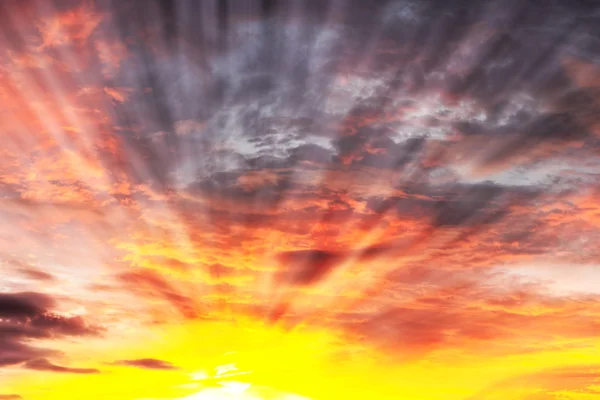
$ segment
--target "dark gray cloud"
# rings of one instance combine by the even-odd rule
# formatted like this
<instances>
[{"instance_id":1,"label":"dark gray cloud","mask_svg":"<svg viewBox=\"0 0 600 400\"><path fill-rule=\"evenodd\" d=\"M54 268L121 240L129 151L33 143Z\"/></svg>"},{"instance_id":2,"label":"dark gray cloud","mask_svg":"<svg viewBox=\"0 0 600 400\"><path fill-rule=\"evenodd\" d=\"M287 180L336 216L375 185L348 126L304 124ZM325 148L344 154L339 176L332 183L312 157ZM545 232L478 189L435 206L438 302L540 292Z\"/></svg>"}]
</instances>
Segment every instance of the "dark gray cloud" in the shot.
<instances>
[{"instance_id":1,"label":"dark gray cloud","mask_svg":"<svg viewBox=\"0 0 600 400\"><path fill-rule=\"evenodd\" d=\"M54 364L46 359L42 358L40 359L35 359L25 362L24 366L25 368L40 371L44 371L62 373L85 374L93 374L100 373L99 369L89 368L75 368L62 366Z\"/></svg>"},{"instance_id":2,"label":"dark gray cloud","mask_svg":"<svg viewBox=\"0 0 600 400\"><path fill-rule=\"evenodd\" d=\"M21 341L23 338L36 338L37 333L34 333L33 337L31 335L27 336L28 332L23 333L19 328L4 327L0 341L0 367L12 366L17 365L32 359L39 357L57 355L57 352L50 350L33 346L27 343Z\"/></svg>"},{"instance_id":3,"label":"dark gray cloud","mask_svg":"<svg viewBox=\"0 0 600 400\"><path fill-rule=\"evenodd\" d=\"M51 297L43 294L32 292L27 292L23 293L0 293L0 317L5 318L12 318L19 319L35 317L44 313L49 308L54 306L55 302Z\"/></svg>"},{"instance_id":4,"label":"dark gray cloud","mask_svg":"<svg viewBox=\"0 0 600 400\"><path fill-rule=\"evenodd\" d=\"M117 365L136 367L145 369L166 370L174 370L178 368L178 367L169 362L161 360L150 358L142 358L144 359L121 360L116 361L112 364Z\"/></svg>"},{"instance_id":5,"label":"dark gray cloud","mask_svg":"<svg viewBox=\"0 0 600 400\"><path fill-rule=\"evenodd\" d=\"M32 292L22 292L20 293L0 293L0 367L20 364L41 357L46 357L57 355L56 351L38 347L31 343L37 339L48 339L69 336L79 336L96 335L102 332L101 327L90 325L85 322L81 316L66 316L53 312L52 308L56 305L54 299L48 295Z\"/></svg>"},{"instance_id":6,"label":"dark gray cloud","mask_svg":"<svg viewBox=\"0 0 600 400\"><path fill-rule=\"evenodd\" d=\"M217 175L241 168L293 167L304 161L335 167L341 159L353 165L395 170L417 160L432 141L442 142L444 163L452 164L457 152L476 161L480 168L545 159L549 151L562 152L565 145L587 139L597 106L580 99L577 109L563 110L578 89L563 67L564 59L579 50L578 57L593 55L587 39L595 29L586 2L569 7L554 1L541 12L534 1L518 2L500 6L500 2L453 1L445 2L381 1L370 4L368 14L358 2L325 2L321 5L305 5L303 14L291 14L292 4L275 3L273 7L250 1L245 7L176 4L153 2L143 5L141 13L134 4L115 8L106 3L114 17L112 26L129 51L111 86L134 88L130 101L113 104L120 137L128 156L118 162L131 177L141 182L150 176L158 189L177 185L177 176L190 175L189 183L207 191L224 190L232 184ZM201 131L179 136L174 128L180 120L193 120L203 124ZM267 205L277 206L278 194L230 193L234 196L263 198ZM443 98L439 105L421 110L423 115L413 112L438 93ZM171 47L175 36L183 54L181 61L175 64ZM479 117L465 109L468 100L477 104ZM457 132L466 137L461 140L445 137ZM333 139L333 149L317 138ZM155 40L141 40L141 30ZM192 24L190 20L205 20L205 25ZM521 99L534 98L527 106Z\"/></svg>"},{"instance_id":7,"label":"dark gray cloud","mask_svg":"<svg viewBox=\"0 0 600 400\"><path fill-rule=\"evenodd\" d=\"M281 277L281 281L296 285L309 285L322 279L339 263L344 260L344 255L326 251L318 250L301 250L296 251L280 253L277 257L282 265Z\"/></svg>"}]
</instances>

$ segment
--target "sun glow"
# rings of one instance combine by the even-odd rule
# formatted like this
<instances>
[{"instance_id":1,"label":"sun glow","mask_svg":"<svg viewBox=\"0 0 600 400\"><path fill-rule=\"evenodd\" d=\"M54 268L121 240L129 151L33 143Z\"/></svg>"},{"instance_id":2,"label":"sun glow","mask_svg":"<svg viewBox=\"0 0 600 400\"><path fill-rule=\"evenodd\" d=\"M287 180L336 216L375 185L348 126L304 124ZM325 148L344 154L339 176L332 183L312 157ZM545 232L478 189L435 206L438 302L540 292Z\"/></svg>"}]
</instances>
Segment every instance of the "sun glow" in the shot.
<instances>
[{"instance_id":1,"label":"sun glow","mask_svg":"<svg viewBox=\"0 0 600 400\"><path fill-rule=\"evenodd\" d=\"M90 346L90 342L65 344L65 348L76 357L88 360L86 365L105 369L101 374L63 374L58 376L47 373L12 380L10 389L24 394L24 398L46 400L80 400L81 391L88 391L87 399L188 400L328 400L336 399L355 400L370 398L379 399L462 400L478 393L483 400L489 395L486 388L498 381L506 381L510 391L530 390L521 381L513 381L514 376L531 374L543 369L594 364L599 351L574 348L542 353L532 353L508 358L489 355L481 358L481 350L474 349L471 355L465 351L458 359L454 352L441 350L424 359L395 358L332 330L301 327L287 329L248 318L240 318L235 322L196 322L170 326L156 326L152 334L133 332L118 345L110 348ZM172 361L178 368L158 370L134 368L106 363L111 359L141 359L149 354L154 358ZM541 382L546 376L532 375L531 382Z\"/></svg>"},{"instance_id":2,"label":"sun glow","mask_svg":"<svg viewBox=\"0 0 600 400\"><path fill-rule=\"evenodd\" d=\"M311 400L310 398L293 394L275 393L267 393L274 391L261 388L256 388L251 385L252 384L234 381L229 382L221 382L222 387L214 388L206 388L196 393L183 398L180 400Z\"/></svg>"}]
</instances>

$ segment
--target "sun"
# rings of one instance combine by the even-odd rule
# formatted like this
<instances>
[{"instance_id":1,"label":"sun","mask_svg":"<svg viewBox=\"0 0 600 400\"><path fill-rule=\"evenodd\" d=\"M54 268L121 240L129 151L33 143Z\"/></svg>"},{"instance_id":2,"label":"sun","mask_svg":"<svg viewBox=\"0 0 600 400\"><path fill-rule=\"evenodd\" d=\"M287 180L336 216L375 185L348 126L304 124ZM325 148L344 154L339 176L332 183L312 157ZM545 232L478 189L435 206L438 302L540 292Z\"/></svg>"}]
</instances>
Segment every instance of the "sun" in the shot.
<instances>
[{"instance_id":1,"label":"sun","mask_svg":"<svg viewBox=\"0 0 600 400\"><path fill-rule=\"evenodd\" d=\"M265 399L247 392L251 385L238 382L230 382L222 387L201 389L203 390L183 398L182 400L256 400L261 400Z\"/></svg>"},{"instance_id":2,"label":"sun","mask_svg":"<svg viewBox=\"0 0 600 400\"><path fill-rule=\"evenodd\" d=\"M312 400L307 397L288 393L283 393L272 388L257 385L238 379L251 376L252 371L242 371L238 369L234 362L229 364L221 365L214 368L214 373L211 374L204 371L200 371L190 374L190 377L198 384L205 386L202 390L181 399L182 400L290 400Z\"/></svg>"},{"instance_id":3,"label":"sun","mask_svg":"<svg viewBox=\"0 0 600 400\"><path fill-rule=\"evenodd\" d=\"M182 400L268 400L312 400L306 397L293 394L273 393L273 390L267 390L264 388L255 387L249 383L234 381L220 382L220 387L212 387L203 389L198 392L183 398ZM263 392L272 392L267 394Z\"/></svg>"}]
</instances>

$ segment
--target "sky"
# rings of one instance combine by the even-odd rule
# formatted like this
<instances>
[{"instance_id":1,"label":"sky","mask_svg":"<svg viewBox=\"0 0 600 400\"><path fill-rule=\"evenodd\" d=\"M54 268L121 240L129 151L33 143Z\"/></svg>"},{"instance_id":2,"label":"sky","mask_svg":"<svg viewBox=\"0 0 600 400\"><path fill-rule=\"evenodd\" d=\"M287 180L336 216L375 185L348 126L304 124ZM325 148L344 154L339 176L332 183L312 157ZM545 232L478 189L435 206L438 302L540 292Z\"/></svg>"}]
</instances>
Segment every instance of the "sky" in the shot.
<instances>
[{"instance_id":1,"label":"sky","mask_svg":"<svg viewBox=\"0 0 600 400\"><path fill-rule=\"evenodd\" d=\"M0 10L0 399L53 400L107 399L124 400L320 400L341 399L472 400L600 400L600 2L593 0L453 0L333 1L2 0Z\"/></svg>"}]
</instances>

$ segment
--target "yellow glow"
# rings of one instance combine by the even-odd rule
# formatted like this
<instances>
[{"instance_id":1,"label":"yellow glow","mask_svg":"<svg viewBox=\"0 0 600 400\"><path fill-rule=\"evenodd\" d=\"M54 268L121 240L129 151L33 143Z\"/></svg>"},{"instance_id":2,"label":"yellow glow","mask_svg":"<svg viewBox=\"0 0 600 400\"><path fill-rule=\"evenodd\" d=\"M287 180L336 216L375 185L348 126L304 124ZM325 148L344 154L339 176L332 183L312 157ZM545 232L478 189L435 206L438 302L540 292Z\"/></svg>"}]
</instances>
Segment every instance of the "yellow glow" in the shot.
<instances>
[{"instance_id":1,"label":"yellow glow","mask_svg":"<svg viewBox=\"0 0 600 400\"><path fill-rule=\"evenodd\" d=\"M290 331L247 319L240 319L235 323L213 322L197 322L167 327L159 326L141 342L135 333L112 349L90 346L89 342L64 345L74 359L84 360L85 365L102 369L102 373L85 375L43 373L29 374L21 380L14 380L8 389L17 391L28 399L80 400L83 392L86 399L289 399L383 399L406 398L420 400L464 399L474 395L478 399L512 398L519 399L535 393L536 385L511 384L511 378L561 366L592 364L598 360L599 353L596 347L552 352L542 352L509 357L487 357L485 353L456 353L440 351L420 361L414 361L391 358L373 348L348 340L329 330L310 330L300 327ZM111 360L143 358L149 355L154 358L168 360L180 368L172 371L156 371L112 365ZM505 380L508 384L495 386Z\"/></svg>"}]
</instances>

